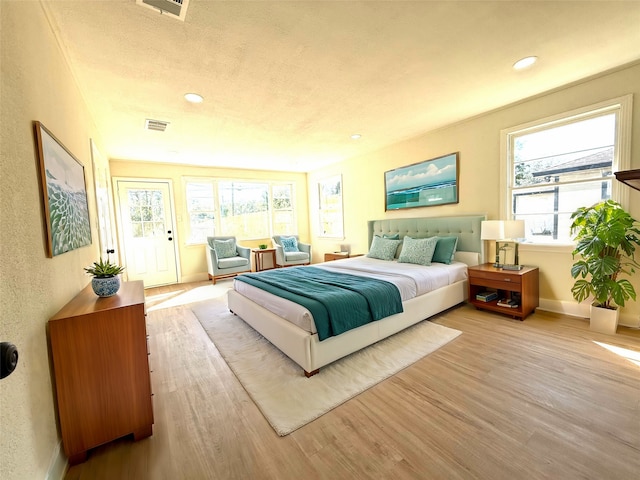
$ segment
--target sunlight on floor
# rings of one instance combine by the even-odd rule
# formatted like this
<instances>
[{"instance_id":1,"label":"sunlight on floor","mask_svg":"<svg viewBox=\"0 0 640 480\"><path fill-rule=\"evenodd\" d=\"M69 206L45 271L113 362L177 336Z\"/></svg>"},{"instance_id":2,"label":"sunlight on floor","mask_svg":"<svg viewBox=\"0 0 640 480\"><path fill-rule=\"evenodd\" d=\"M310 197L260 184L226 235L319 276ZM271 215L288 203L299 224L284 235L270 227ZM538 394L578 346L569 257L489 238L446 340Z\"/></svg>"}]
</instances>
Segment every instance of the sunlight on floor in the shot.
<instances>
[{"instance_id":1,"label":"sunlight on floor","mask_svg":"<svg viewBox=\"0 0 640 480\"><path fill-rule=\"evenodd\" d=\"M147 312L167 308L194 303L226 295L231 286L227 283L215 285L212 284L191 289L183 290L179 290L172 292L154 295L146 295Z\"/></svg>"},{"instance_id":2,"label":"sunlight on floor","mask_svg":"<svg viewBox=\"0 0 640 480\"><path fill-rule=\"evenodd\" d=\"M624 358L634 364L640 367L640 353L632 350L616 346L600 342L595 341L593 342L615 354Z\"/></svg>"}]
</instances>

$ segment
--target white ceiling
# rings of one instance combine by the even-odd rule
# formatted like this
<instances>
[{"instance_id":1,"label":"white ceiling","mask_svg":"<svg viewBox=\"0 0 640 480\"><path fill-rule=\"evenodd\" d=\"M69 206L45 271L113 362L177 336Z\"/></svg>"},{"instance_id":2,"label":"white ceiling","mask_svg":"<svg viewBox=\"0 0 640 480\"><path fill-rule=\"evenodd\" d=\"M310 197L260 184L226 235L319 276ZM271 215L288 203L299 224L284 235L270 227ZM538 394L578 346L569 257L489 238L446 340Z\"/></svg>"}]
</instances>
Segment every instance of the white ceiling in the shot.
<instances>
[{"instance_id":1,"label":"white ceiling","mask_svg":"<svg viewBox=\"0 0 640 480\"><path fill-rule=\"evenodd\" d=\"M274 170L307 171L388 145L586 77L640 59L640 2L580 1L483 2L431 1L190 1L184 23L136 4L134 0L50 0L42 2L101 134L103 153L110 158ZM540 61L527 71L513 71L513 62L528 55L538 55ZM165 133L144 130L146 118L171 122ZM182 94L196 91L206 99L199 105L186 103ZM358 141L350 139L352 133L363 134Z\"/></svg>"}]
</instances>

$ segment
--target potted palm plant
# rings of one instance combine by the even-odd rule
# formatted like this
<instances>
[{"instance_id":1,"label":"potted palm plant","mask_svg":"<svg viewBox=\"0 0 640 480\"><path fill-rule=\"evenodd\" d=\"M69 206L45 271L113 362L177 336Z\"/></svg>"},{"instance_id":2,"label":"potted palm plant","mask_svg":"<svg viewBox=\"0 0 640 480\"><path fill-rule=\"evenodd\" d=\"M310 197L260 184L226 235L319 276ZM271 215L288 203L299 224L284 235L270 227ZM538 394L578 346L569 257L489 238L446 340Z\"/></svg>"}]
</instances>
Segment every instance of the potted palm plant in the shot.
<instances>
[{"instance_id":1,"label":"potted palm plant","mask_svg":"<svg viewBox=\"0 0 640 480\"><path fill-rule=\"evenodd\" d=\"M92 266L83 268L87 273L93 276L92 283L92 287L97 296L104 297L108 297L116 294L120 287L120 279L119 275L125 268L114 263L111 263L109 259L105 260L101 258L98 262L94 262Z\"/></svg>"},{"instance_id":2,"label":"potted palm plant","mask_svg":"<svg viewBox=\"0 0 640 480\"><path fill-rule=\"evenodd\" d=\"M606 333L615 333L619 316L618 307L624 307L626 300L636 300L636 292L630 281L622 276L635 274L635 267L640 267L634 256L635 248L640 245L640 233L638 222L617 203L611 200L606 200L590 207L579 207L572 215L571 232L577 243L572 253L574 259L579 258L572 266L571 275L576 280L572 288L573 297L580 302L592 297L590 328Z\"/></svg>"}]
</instances>

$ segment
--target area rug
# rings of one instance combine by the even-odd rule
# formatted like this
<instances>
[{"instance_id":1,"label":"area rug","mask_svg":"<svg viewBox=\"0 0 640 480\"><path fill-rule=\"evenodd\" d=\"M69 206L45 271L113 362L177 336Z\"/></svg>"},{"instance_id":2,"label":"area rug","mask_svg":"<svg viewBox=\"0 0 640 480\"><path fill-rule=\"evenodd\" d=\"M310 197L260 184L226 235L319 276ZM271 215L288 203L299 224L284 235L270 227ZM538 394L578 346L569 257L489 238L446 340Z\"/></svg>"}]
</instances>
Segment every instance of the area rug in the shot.
<instances>
[{"instance_id":1,"label":"area rug","mask_svg":"<svg viewBox=\"0 0 640 480\"><path fill-rule=\"evenodd\" d=\"M319 373L309 378L305 377L301 367L291 360L241 319L228 311L226 303L226 296L190 305L192 310L230 368L278 435L285 436L410 365L454 339L463 332L426 321L422 322L362 350L322 368Z\"/></svg>"}]
</instances>

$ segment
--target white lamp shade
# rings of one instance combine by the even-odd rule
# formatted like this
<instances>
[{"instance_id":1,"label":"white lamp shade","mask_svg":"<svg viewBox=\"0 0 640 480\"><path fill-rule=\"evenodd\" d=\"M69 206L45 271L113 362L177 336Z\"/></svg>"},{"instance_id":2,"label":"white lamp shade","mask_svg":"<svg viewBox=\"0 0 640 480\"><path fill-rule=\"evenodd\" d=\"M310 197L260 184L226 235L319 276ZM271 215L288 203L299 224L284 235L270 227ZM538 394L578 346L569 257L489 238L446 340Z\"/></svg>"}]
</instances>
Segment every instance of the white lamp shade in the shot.
<instances>
[{"instance_id":1,"label":"white lamp shade","mask_svg":"<svg viewBox=\"0 0 640 480\"><path fill-rule=\"evenodd\" d=\"M505 236L505 232L504 221L500 220L490 220L486 221L481 221L481 240L502 240Z\"/></svg>"},{"instance_id":2,"label":"white lamp shade","mask_svg":"<svg viewBox=\"0 0 640 480\"><path fill-rule=\"evenodd\" d=\"M516 239L525 237L525 224L524 220L509 220L504 222L504 239Z\"/></svg>"}]
</instances>

